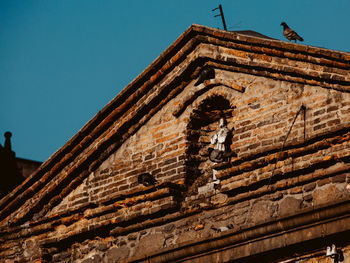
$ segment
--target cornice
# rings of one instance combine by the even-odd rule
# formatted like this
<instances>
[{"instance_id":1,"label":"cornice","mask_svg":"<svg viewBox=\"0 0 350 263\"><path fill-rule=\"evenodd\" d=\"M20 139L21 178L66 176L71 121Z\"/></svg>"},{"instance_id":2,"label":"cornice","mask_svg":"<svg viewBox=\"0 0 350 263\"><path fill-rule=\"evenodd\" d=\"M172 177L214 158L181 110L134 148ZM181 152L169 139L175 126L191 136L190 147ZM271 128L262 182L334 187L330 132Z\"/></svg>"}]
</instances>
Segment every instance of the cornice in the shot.
<instances>
[{"instance_id":1,"label":"cornice","mask_svg":"<svg viewBox=\"0 0 350 263\"><path fill-rule=\"evenodd\" d=\"M274 219L270 219L255 226L245 226L241 229L229 230L214 238L204 238L175 245L174 247L162 249L153 254L143 255L120 261L124 263L129 262L150 262L154 263L163 262L226 262L233 260L239 262L263 262L264 257L267 263L277 259L280 260L294 253L302 253L304 248L308 248L307 244L314 241L313 246L320 245L314 249L322 249L329 243L326 243L326 237L333 236L334 239L350 231L350 201L347 199L322 206L306 208L298 214L288 215ZM298 244L300 247L293 247Z\"/></svg>"}]
</instances>

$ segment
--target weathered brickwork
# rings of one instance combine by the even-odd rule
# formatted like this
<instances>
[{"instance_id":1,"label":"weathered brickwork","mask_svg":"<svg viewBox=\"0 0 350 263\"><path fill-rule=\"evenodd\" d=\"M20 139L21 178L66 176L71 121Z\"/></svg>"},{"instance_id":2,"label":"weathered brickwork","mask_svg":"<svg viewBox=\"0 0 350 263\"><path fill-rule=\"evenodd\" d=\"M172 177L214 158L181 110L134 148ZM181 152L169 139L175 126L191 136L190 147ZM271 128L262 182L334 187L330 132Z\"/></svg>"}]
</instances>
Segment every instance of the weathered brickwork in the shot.
<instances>
[{"instance_id":1,"label":"weathered brickwork","mask_svg":"<svg viewBox=\"0 0 350 263\"><path fill-rule=\"evenodd\" d=\"M55 155L11 195L0 201L0 219L0 259L6 262L13 262L20 259L24 262L40 261L45 262L225 262L234 260L238 262L328 262L325 256L325 246L335 243L342 249L345 257L349 256L349 247L350 217L350 54L275 41L251 38L202 27L195 28L197 36L183 35L139 77L131 84ZM208 158L212 149L211 138L219 131L219 118L225 118L229 132L225 162L213 162ZM157 181L156 185L145 186L139 182L138 175L149 172ZM203 66L214 69L214 75L195 86Z\"/></svg>"},{"instance_id":2,"label":"weathered brickwork","mask_svg":"<svg viewBox=\"0 0 350 263\"><path fill-rule=\"evenodd\" d=\"M51 214L64 211L66 209L73 209L81 206L85 206L89 203L98 204L107 202L115 196L122 194L126 194L131 191L141 191L144 187L138 183L137 178L139 174L147 172L153 175L159 183L168 182L176 183L183 182L185 171L185 162L184 158L186 142L184 132L184 123L177 120L170 114L166 114L167 107L154 117L134 135L130 138L94 172L90 174L80 187L75 190L63 200L61 204L54 209Z\"/></svg>"}]
</instances>

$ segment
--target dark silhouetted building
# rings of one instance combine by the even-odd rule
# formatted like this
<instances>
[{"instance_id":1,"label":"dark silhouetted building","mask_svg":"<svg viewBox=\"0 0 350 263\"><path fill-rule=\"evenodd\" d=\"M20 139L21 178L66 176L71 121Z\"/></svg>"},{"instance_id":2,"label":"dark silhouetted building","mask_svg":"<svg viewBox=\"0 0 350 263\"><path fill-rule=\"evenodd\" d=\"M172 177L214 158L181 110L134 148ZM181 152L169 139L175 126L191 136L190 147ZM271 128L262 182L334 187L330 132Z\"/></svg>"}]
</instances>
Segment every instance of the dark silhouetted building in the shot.
<instances>
[{"instance_id":1,"label":"dark silhouetted building","mask_svg":"<svg viewBox=\"0 0 350 263\"><path fill-rule=\"evenodd\" d=\"M21 158L16 158L15 152L12 150L11 141L11 136L12 136L11 132L7 132L4 134L5 138L4 146L0 145L0 197L4 196L13 190L17 186L22 183L25 178L26 178L38 168L41 164L41 162L34 161Z\"/></svg>"}]
</instances>

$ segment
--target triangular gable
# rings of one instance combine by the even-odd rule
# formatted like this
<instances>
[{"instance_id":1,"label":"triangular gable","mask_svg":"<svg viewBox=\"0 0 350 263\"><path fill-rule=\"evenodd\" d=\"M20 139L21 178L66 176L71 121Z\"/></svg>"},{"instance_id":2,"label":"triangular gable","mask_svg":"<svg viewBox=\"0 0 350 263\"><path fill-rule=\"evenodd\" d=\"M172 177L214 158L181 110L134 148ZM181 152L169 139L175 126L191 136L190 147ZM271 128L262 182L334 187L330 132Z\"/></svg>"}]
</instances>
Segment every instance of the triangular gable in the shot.
<instances>
[{"instance_id":1,"label":"triangular gable","mask_svg":"<svg viewBox=\"0 0 350 263\"><path fill-rule=\"evenodd\" d=\"M33 219L34 214L37 220L45 215L65 198L85 180L114 152L128 139L198 76L205 65L216 69L249 74L273 79L322 87L348 93L350 89L350 77L348 73L350 68L350 54L342 52L336 52L324 49L273 40L251 37L197 25L192 25L166 50L116 97L109 103L71 139L39 168L34 174L7 196L0 201L0 218L3 226L8 224L17 225ZM194 89L193 93L187 95L185 101L181 102L174 111L174 116L178 116L203 91ZM213 81L208 81L204 84L208 89L212 86L223 85L241 92L243 88L227 81L217 79Z\"/></svg>"}]
</instances>

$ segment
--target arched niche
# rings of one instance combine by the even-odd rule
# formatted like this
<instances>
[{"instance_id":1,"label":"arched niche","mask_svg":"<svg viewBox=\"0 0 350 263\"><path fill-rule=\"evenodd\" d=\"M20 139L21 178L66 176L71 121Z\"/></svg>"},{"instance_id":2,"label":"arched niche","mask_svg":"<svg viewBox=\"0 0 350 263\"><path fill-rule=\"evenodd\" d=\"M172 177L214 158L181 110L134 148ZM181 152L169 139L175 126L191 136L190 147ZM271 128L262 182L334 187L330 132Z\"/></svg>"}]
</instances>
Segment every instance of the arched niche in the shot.
<instances>
[{"instance_id":1,"label":"arched niche","mask_svg":"<svg viewBox=\"0 0 350 263\"><path fill-rule=\"evenodd\" d=\"M215 133L219 130L219 122L220 118L224 118L228 124L228 128L232 130L232 118L233 108L228 100L221 95L213 95L203 100L196 109L194 109L190 115L190 118L186 129L187 141L188 142L186 151L187 155L187 170L186 183L188 196L198 194L198 188L208 183L212 180L212 170L213 162L209 160L209 156L210 150L208 149L214 146L211 143L211 139ZM231 142L231 138L228 138L227 142ZM230 149L230 145L227 145L227 149Z\"/></svg>"}]
</instances>

